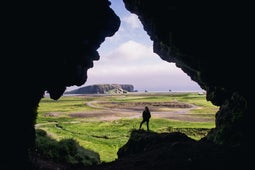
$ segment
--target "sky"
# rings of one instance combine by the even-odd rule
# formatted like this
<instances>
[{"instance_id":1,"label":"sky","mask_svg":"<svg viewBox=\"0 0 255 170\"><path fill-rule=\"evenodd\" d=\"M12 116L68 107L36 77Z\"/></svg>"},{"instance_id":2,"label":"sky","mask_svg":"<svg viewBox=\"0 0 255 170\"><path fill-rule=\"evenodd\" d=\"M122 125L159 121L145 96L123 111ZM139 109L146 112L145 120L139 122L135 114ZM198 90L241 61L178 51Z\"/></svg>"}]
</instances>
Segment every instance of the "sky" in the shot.
<instances>
[{"instance_id":1,"label":"sky","mask_svg":"<svg viewBox=\"0 0 255 170\"><path fill-rule=\"evenodd\" d=\"M88 78L84 85L80 86L74 86L68 87L66 91L68 91L85 86L96 84L130 84L134 85L134 89L140 91L183 91L202 91L199 85L195 82L185 73L181 69L176 67L174 63L169 63L161 59L157 54L153 53L153 43L150 39L147 33L143 30L143 26L137 16L126 10L123 2L119 0L110 0L112 6L110 6L121 19L121 24L119 30L111 37L107 37L98 50L100 57L100 61L94 61L94 67L88 70Z\"/></svg>"}]
</instances>

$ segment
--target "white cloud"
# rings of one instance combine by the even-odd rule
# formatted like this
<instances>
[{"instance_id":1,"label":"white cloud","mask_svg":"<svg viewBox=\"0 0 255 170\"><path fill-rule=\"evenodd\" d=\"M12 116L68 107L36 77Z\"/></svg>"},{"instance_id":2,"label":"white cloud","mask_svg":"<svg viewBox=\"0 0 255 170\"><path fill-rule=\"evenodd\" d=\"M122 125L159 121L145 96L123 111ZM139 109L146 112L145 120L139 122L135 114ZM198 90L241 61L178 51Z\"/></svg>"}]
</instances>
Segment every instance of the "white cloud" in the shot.
<instances>
[{"instance_id":1,"label":"white cloud","mask_svg":"<svg viewBox=\"0 0 255 170\"><path fill-rule=\"evenodd\" d=\"M121 18L123 19L121 20L131 26L131 28L135 28L133 29L141 27L141 25L140 20L139 20L137 15L133 14L130 14L129 16Z\"/></svg>"},{"instance_id":2,"label":"white cloud","mask_svg":"<svg viewBox=\"0 0 255 170\"><path fill-rule=\"evenodd\" d=\"M87 84L108 83L122 83L133 84L136 90L142 91L146 90L153 91L167 91L170 89L174 91L177 90L196 90L200 87L194 82L188 76L183 74L180 69L174 72L171 72L171 67L174 68L174 64L170 64L166 67L158 66L134 67L136 66L124 67L124 68L119 66L115 67L110 67L110 66L98 69L94 68L90 69L88 73L89 77L88 78Z\"/></svg>"},{"instance_id":3,"label":"white cloud","mask_svg":"<svg viewBox=\"0 0 255 170\"><path fill-rule=\"evenodd\" d=\"M143 65L143 67L146 63L165 62L159 58L159 56L154 53L152 47L147 46L137 42L133 41L130 40L121 44L115 49L113 49L110 53L106 54L104 53L100 54L100 60L97 62L95 62L95 65L99 64L100 65L126 65L124 66L133 65Z\"/></svg>"},{"instance_id":4,"label":"white cloud","mask_svg":"<svg viewBox=\"0 0 255 170\"><path fill-rule=\"evenodd\" d=\"M119 45L116 49L113 49L110 53L106 54L100 54L101 56L99 61L94 62L95 68L100 67L100 71L105 69L109 70L104 72L114 72L111 70L134 70L134 72L140 72L138 73L145 72L143 73L150 72L164 72L168 74L175 74L180 75L184 74L182 70L181 69L176 67L174 63L169 63L161 59L158 55L154 53L152 48L151 46L147 46L137 42L131 40Z\"/></svg>"},{"instance_id":5,"label":"white cloud","mask_svg":"<svg viewBox=\"0 0 255 170\"><path fill-rule=\"evenodd\" d=\"M100 54L101 56L100 60L95 62L93 68L89 69L88 74L88 80L86 84L105 83L130 83L134 85L139 91L144 89L151 90L164 89L162 90L175 89L182 89L195 88L199 89L198 85L194 82L192 82L189 76L184 73L181 69L176 67L174 63L169 63L163 60L157 55L153 52L152 47L144 45L135 41L130 40L119 45L116 49L112 49L112 51L108 54Z\"/></svg>"},{"instance_id":6,"label":"white cloud","mask_svg":"<svg viewBox=\"0 0 255 170\"><path fill-rule=\"evenodd\" d=\"M82 86L101 83L129 83L134 85L137 90L141 91L146 89L150 91L155 90L188 90L192 89L199 90L200 88L197 83L191 80L189 76L184 73L181 69L176 67L174 63L169 63L161 59L157 54L153 53L152 42L147 34L143 29L143 27L140 21L136 15L132 14L125 9L122 1L116 0L111 0L112 6L116 12L118 12L121 19L121 25L118 31L111 37L107 37L105 41L98 50L100 57L100 61L94 61L94 67L88 70L88 81ZM76 87L70 87L68 89L78 88Z\"/></svg>"},{"instance_id":7,"label":"white cloud","mask_svg":"<svg viewBox=\"0 0 255 170\"><path fill-rule=\"evenodd\" d=\"M130 60L128 61L134 60L138 60L142 58L151 57L157 57L157 55L153 53L152 47L149 47L131 40L128 41L120 45L117 49L113 51L114 52L107 57L112 58L114 57L123 60Z\"/></svg>"},{"instance_id":8,"label":"white cloud","mask_svg":"<svg viewBox=\"0 0 255 170\"><path fill-rule=\"evenodd\" d=\"M94 61L94 66L91 70L91 74L96 75L108 75L125 74L136 75L140 74L144 75L148 74L161 75L159 74L166 75L172 74L180 75L184 74L182 70L176 67L174 63L169 63L161 59L157 54L153 53L152 47L144 45L131 40L119 45L116 49L114 49L108 54L100 54L100 61Z\"/></svg>"}]
</instances>

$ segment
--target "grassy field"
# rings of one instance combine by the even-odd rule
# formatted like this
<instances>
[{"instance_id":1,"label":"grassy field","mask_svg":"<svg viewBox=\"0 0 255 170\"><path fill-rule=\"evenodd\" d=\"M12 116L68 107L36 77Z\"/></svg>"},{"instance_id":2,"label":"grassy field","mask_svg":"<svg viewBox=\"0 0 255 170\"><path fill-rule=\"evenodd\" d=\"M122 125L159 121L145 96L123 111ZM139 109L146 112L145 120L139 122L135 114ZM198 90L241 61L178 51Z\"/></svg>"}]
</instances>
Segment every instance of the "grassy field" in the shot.
<instances>
[{"instance_id":1,"label":"grassy field","mask_svg":"<svg viewBox=\"0 0 255 170\"><path fill-rule=\"evenodd\" d=\"M44 97L41 101L38 110L38 115L36 128L45 130L50 137L58 141L64 139L75 139L83 147L93 151L99 153L101 161L108 162L115 160L117 157L117 150L128 141L131 130L139 128L141 117L132 117L133 114L140 114L144 105L149 105L152 112L152 117L150 123L150 130L156 132L168 132L179 131L184 133L194 139L198 140L205 136L211 128L215 127L214 118L218 108L206 100L204 95L200 95L196 93L127 93L129 94L107 95L94 95L72 96L63 96L57 101L53 100L48 97ZM182 108L177 106L173 108L168 107L174 102L189 104L196 107L188 108ZM173 117L163 118L157 116L153 116L153 112L158 113L157 115L174 115ZM178 113L182 113L182 119L178 119Z\"/></svg>"}]
</instances>

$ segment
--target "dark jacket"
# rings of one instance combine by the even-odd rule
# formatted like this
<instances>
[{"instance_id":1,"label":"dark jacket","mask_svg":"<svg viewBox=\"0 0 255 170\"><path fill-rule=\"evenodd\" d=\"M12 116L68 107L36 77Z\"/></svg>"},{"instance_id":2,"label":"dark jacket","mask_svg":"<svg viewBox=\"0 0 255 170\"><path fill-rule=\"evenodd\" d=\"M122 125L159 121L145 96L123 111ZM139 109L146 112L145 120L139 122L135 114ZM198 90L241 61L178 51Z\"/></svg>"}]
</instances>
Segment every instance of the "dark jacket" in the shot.
<instances>
[{"instance_id":1,"label":"dark jacket","mask_svg":"<svg viewBox=\"0 0 255 170\"><path fill-rule=\"evenodd\" d=\"M151 115L149 110L144 110L142 115L144 120L148 121L150 119Z\"/></svg>"}]
</instances>

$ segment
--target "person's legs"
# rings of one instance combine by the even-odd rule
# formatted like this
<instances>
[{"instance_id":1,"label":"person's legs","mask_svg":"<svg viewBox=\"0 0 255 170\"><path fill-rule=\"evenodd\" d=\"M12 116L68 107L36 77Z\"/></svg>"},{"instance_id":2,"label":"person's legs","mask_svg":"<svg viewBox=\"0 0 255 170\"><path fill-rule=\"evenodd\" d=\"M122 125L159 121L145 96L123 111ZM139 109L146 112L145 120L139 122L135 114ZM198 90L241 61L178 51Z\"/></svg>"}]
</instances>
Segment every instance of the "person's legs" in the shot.
<instances>
[{"instance_id":1,"label":"person's legs","mask_svg":"<svg viewBox=\"0 0 255 170\"><path fill-rule=\"evenodd\" d=\"M146 120L142 120L142 123L141 121L139 129L141 129L142 125L145 121Z\"/></svg>"},{"instance_id":2,"label":"person's legs","mask_svg":"<svg viewBox=\"0 0 255 170\"><path fill-rule=\"evenodd\" d=\"M147 131L149 131L149 121L150 120L146 121L147 127Z\"/></svg>"}]
</instances>

